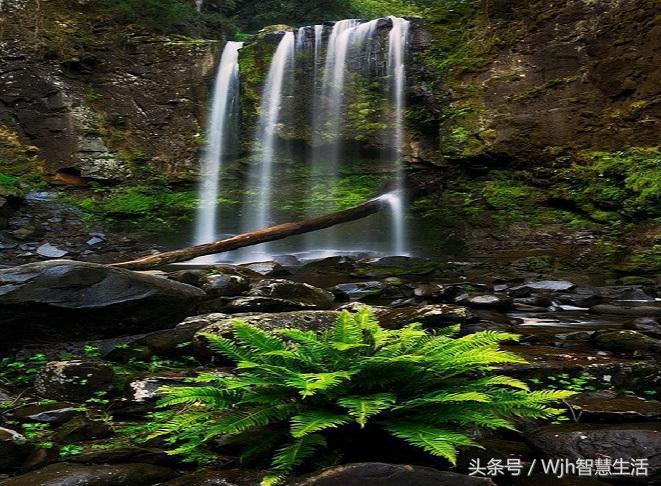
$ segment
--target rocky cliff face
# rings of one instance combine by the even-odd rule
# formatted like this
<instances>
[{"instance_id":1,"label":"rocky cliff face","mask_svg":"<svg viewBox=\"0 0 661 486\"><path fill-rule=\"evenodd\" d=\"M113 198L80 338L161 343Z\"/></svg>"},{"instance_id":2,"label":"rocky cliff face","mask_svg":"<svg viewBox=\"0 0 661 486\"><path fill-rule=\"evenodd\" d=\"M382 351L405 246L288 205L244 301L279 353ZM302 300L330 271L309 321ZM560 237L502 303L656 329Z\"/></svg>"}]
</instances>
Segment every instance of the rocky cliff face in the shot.
<instances>
[{"instance_id":1,"label":"rocky cliff face","mask_svg":"<svg viewBox=\"0 0 661 486\"><path fill-rule=\"evenodd\" d=\"M101 21L84 23L85 13L82 4L68 10L66 2L53 2L43 8L48 10L41 16L35 10L38 3L28 2L4 3L1 13L3 23L9 26L0 45L0 122L7 131L17 135L24 144L35 147L46 175L65 179L71 175L102 181L125 181L149 172L164 176L170 180L190 179L195 171L199 143L195 140L205 116L208 78L214 72L216 41L193 40L177 36L161 36L117 31L117 26L105 25ZM60 44L43 46L27 36L32 25L48 31L46 39ZM65 39L47 39L59 32Z\"/></svg>"},{"instance_id":2,"label":"rocky cliff face","mask_svg":"<svg viewBox=\"0 0 661 486\"><path fill-rule=\"evenodd\" d=\"M438 164L443 158L506 162L551 161L579 150L616 150L631 146L658 145L659 117L658 54L661 25L653 14L655 1L646 0L597 2L589 0L572 0L564 2L535 2L509 0L489 2L484 9L467 12L443 11L437 20L427 21L426 46L416 60L414 95L423 109L414 117L426 121L427 135L413 141L413 157ZM462 36L458 37L452 31L463 25Z\"/></svg>"}]
</instances>

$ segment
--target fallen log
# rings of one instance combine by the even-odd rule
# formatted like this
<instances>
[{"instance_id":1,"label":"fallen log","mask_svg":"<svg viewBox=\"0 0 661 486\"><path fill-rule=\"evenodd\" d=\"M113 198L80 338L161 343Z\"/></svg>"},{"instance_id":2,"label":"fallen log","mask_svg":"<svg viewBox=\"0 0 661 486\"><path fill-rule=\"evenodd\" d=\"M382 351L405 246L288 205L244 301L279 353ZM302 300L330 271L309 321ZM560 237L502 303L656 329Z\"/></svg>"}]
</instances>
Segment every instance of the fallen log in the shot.
<instances>
[{"instance_id":1,"label":"fallen log","mask_svg":"<svg viewBox=\"0 0 661 486\"><path fill-rule=\"evenodd\" d=\"M143 270L167 264L191 260L198 257L225 252L262 243L278 240L291 236L320 230L343 223L364 218L390 205L392 200L401 196L394 190L359 205L345 210L306 220L281 224L237 235L231 238L185 248L156 254L134 260L112 264L112 266L134 270Z\"/></svg>"}]
</instances>

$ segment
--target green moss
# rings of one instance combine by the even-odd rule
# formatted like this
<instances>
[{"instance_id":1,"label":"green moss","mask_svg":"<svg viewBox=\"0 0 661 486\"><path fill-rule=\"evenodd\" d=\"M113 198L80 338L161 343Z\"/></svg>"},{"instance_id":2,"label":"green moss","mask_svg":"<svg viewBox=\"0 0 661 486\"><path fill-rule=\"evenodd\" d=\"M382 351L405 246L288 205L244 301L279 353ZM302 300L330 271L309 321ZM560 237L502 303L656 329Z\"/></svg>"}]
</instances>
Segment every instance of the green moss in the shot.
<instances>
[{"instance_id":1,"label":"green moss","mask_svg":"<svg viewBox=\"0 0 661 486\"><path fill-rule=\"evenodd\" d=\"M609 152L601 151L580 153L572 165L558 170L555 177L558 183L553 192L558 199L570 201L596 221L609 222L655 217L661 216L661 153L658 147L635 147L624 150Z\"/></svg>"}]
</instances>

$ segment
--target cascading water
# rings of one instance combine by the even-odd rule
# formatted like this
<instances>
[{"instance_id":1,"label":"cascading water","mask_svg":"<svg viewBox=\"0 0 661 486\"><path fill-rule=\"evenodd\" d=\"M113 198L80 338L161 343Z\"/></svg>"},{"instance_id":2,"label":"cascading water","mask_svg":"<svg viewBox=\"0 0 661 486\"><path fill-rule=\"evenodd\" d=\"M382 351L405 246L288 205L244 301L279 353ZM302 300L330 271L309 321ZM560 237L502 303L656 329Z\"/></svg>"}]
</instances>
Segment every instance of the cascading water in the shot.
<instances>
[{"instance_id":1,"label":"cascading water","mask_svg":"<svg viewBox=\"0 0 661 486\"><path fill-rule=\"evenodd\" d=\"M238 111L239 77L238 55L243 43L239 42L227 42L223 51L214 83L209 123L206 133L206 144L202 155L199 194L200 206L199 204L196 221L195 240L196 244L208 243L216 239L218 232L218 198L220 186L220 172L223 157L234 152L237 135Z\"/></svg>"},{"instance_id":2,"label":"cascading water","mask_svg":"<svg viewBox=\"0 0 661 486\"><path fill-rule=\"evenodd\" d=\"M251 161L246 178L240 184L245 197L239 211L223 226L224 232L246 232L289 220L288 211L299 210L289 199L299 197L294 191L302 191L309 202L319 199L319 204L307 206L307 215L311 216L332 210L344 184L354 177L366 174L378 182L391 179L392 192L384 196L392 211L343 227L334 227L287 241L288 247L278 242L244 249L237 258L241 260L253 260L297 249L308 255L333 254L364 250L403 255L407 254L407 231L405 220L404 174L402 156L406 137L404 119L406 80L406 61L410 22L395 16L368 22L352 19L337 21L332 27L318 24L283 33L272 57L261 95ZM238 73L224 65L234 48L234 64L240 43L229 43L223 55L216 85L207 146L203 160L203 175L200 195L203 203L198 213L197 243L207 242L217 237L218 168L221 164L222 147L239 136L228 137L227 129L236 122L235 103L238 80L230 76L224 81L226 89L221 88L221 72ZM382 158L374 157L374 148L362 155L356 145L345 145L344 139L352 139L350 117L355 113L351 103L365 104L364 89L377 99L389 100L388 108L379 101L368 104L376 142L381 134ZM289 139L296 139L298 133L309 133L311 142L305 151L299 150ZM371 239L360 243L354 235L371 234ZM362 164L368 161L370 165L354 165L354 160ZM300 96L309 91L311 97ZM310 113L302 118L299 113Z\"/></svg>"},{"instance_id":3,"label":"cascading water","mask_svg":"<svg viewBox=\"0 0 661 486\"><path fill-rule=\"evenodd\" d=\"M407 235L405 218L406 212L404 205L405 198L404 189L404 173L401 155L404 144L404 112L406 73L405 62L410 26L410 22L404 19L391 16L392 27L389 34L388 53L388 72L390 79L390 96L394 109L394 134L392 142L393 153L395 161L397 202L391 202L393 253L401 255L406 254Z\"/></svg>"},{"instance_id":4,"label":"cascading water","mask_svg":"<svg viewBox=\"0 0 661 486\"><path fill-rule=\"evenodd\" d=\"M257 127L256 139L259 163L251 168L248 180L249 187L257 191L257 201L253 206L249 203L244 205L246 209L242 226L244 230L248 231L268 226L272 223L272 207L273 169L276 146L276 131L280 118L285 82L292 73L293 69L295 46L295 37L293 32L285 32L273 56L262 94L259 111L260 115ZM265 253L266 247L262 246L261 251Z\"/></svg>"}]
</instances>

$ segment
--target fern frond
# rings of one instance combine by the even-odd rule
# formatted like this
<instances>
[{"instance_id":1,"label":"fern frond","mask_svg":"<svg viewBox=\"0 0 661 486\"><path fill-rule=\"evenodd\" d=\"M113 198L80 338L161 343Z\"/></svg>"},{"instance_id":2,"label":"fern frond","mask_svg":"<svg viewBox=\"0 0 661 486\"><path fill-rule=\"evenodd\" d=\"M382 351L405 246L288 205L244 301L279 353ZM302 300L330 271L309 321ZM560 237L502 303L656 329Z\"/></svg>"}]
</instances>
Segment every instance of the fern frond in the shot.
<instances>
[{"instance_id":1,"label":"fern frond","mask_svg":"<svg viewBox=\"0 0 661 486\"><path fill-rule=\"evenodd\" d=\"M348 345L355 345L362 344L362 331L360 323L361 320L365 314L362 310L357 314L352 314L346 310L343 310L340 314L332 330L332 338L335 343L342 343Z\"/></svg>"},{"instance_id":2,"label":"fern frond","mask_svg":"<svg viewBox=\"0 0 661 486\"><path fill-rule=\"evenodd\" d=\"M225 357L237 362L251 359L250 354L245 350L238 347L235 343L228 339L209 333L200 333L200 335L206 339L213 350Z\"/></svg>"},{"instance_id":3,"label":"fern frond","mask_svg":"<svg viewBox=\"0 0 661 486\"><path fill-rule=\"evenodd\" d=\"M338 404L348 410L350 414L362 428L366 425L368 418L378 414L383 411L392 407L396 401L396 396L391 393L378 393L373 395L363 396L349 396L338 400Z\"/></svg>"},{"instance_id":4,"label":"fern frond","mask_svg":"<svg viewBox=\"0 0 661 486\"><path fill-rule=\"evenodd\" d=\"M397 437L402 439L411 444L421 448L433 455L445 458L453 464L456 464L456 446L466 446L481 447L464 434L449 430L431 427L427 424L421 423L402 421L388 421L384 423L385 428Z\"/></svg>"},{"instance_id":5,"label":"fern frond","mask_svg":"<svg viewBox=\"0 0 661 486\"><path fill-rule=\"evenodd\" d=\"M321 409L317 410L312 410L292 417L291 422L291 433L294 438L301 438L312 433L331 428L336 428L340 425L348 423L351 419L345 414L340 414Z\"/></svg>"},{"instance_id":6,"label":"fern frond","mask_svg":"<svg viewBox=\"0 0 661 486\"><path fill-rule=\"evenodd\" d=\"M233 323L235 337L242 345L256 353L266 353L272 351L284 350L287 347L283 341L271 334L255 326L238 320ZM260 358L259 355L255 357Z\"/></svg>"},{"instance_id":7,"label":"fern frond","mask_svg":"<svg viewBox=\"0 0 661 486\"><path fill-rule=\"evenodd\" d=\"M326 440L319 434L311 434L295 440L280 449L273 458L270 472L262 481L261 486L274 486L282 483L287 476L298 466L302 464L305 459L312 455L320 448L326 446Z\"/></svg>"}]
</instances>

